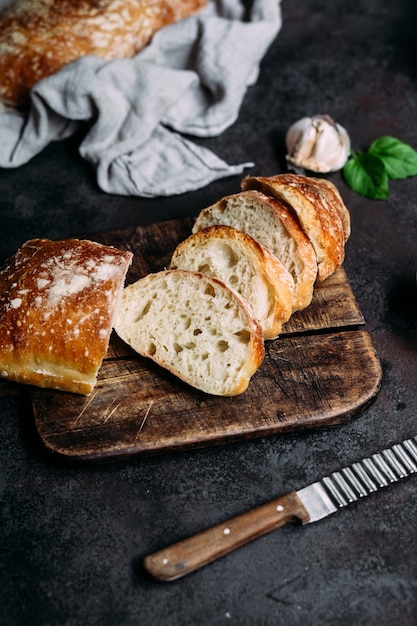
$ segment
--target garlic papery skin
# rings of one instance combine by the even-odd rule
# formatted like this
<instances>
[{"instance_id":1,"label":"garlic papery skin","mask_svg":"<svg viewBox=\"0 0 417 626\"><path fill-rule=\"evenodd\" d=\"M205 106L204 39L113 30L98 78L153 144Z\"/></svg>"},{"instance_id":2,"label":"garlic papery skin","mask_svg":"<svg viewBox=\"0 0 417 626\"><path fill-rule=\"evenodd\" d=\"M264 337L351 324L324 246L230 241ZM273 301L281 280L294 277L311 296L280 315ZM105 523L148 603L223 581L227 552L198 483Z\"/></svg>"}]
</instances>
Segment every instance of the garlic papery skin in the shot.
<instances>
[{"instance_id":1,"label":"garlic papery skin","mask_svg":"<svg viewBox=\"0 0 417 626\"><path fill-rule=\"evenodd\" d=\"M297 167L319 173L325 173L337 171L343 168L349 157L351 144L349 136L345 128L338 124L328 115L317 115L310 117L304 117L292 125L286 133L287 161Z\"/></svg>"}]
</instances>

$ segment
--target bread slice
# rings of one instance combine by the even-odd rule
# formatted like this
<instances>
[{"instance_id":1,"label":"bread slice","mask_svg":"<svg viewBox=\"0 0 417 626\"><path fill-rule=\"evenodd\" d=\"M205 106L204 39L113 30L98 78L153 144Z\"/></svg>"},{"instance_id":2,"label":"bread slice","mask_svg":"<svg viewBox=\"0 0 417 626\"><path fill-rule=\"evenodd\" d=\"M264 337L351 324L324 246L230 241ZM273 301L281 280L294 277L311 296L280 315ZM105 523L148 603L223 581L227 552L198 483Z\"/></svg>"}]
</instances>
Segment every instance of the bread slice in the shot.
<instances>
[{"instance_id":1,"label":"bread slice","mask_svg":"<svg viewBox=\"0 0 417 626\"><path fill-rule=\"evenodd\" d=\"M247 234L232 227L224 225L214 225L192 235L180 244L174 252L170 264L170 268L178 268L201 272L220 279L238 292L250 307L255 317L261 325L265 339L274 339L281 333L282 324L291 317L294 283L291 275L278 258Z\"/></svg>"},{"instance_id":2,"label":"bread slice","mask_svg":"<svg viewBox=\"0 0 417 626\"><path fill-rule=\"evenodd\" d=\"M309 177L289 173L266 177L259 177L247 176L242 180L242 190L255 189L261 191L280 201L288 204L296 214L302 229L309 238L316 252L318 267L318 278L321 282L331 275L344 260L345 231L340 214L324 195L316 182L312 183Z\"/></svg>"},{"instance_id":3,"label":"bread slice","mask_svg":"<svg viewBox=\"0 0 417 626\"><path fill-rule=\"evenodd\" d=\"M264 356L264 346L262 329L241 297L219 280L200 273L177 269L150 274L124 289L115 328L118 335L139 354L148 357L190 385L206 393L221 396L233 396L244 392L247 388L251 377L262 363Z\"/></svg>"},{"instance_id":4,"label":"bread slice","mask_svg":"<svg viewBox=\"0 0 417 626\"><path fill-rule=\"evenodd\" d=\"M258 191L249 190L226 196L214 204L202 210L197 217L193 227L193 233L215 224L223 224L231 226L246 233L265 247L279 259L292 276L294 281L294 290L292 308L292 312L302 309L309 305L312 298L314 285L317 275L317 262L315 253L311 243L300 227L296 219L285 205Z\"/></svg>"},{"instance_id":5,"label":"bread slice","mask_svg":"<svg viewBox=\"0 0 417 626\"><path fill-rule=\"evenodd\" d=\"M112 322L124 284L124 279L132 258L132 254L90 241L73 239L58 241L51 241L47 239L34 239L24 244L4 265L0 271L0 375L7 380L83 394L89 394L95 386L99 368L106 353L112 328Z\"/></svg>"}]
</instances>

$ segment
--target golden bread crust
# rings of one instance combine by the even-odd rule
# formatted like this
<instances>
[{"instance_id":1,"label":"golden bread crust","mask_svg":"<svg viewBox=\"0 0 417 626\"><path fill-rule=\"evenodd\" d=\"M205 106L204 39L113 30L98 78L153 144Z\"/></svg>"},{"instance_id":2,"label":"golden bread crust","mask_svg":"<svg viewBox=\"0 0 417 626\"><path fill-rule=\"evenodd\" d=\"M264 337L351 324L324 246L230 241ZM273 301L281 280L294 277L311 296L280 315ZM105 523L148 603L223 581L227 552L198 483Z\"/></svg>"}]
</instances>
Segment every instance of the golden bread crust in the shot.
<instances>
[{"instance_id":1,"label":"golden bread crust","mask_svg":"<svg viewBox=\"0 0 417 626\"><path fill-rule=\"evenodd\" d=\"M350 214L336 186L332 182L322 178L317 178L311 177L310 179L311 183L317 185L323 195L327 197L327 201L333 204L334 208L339 214L343 227L345 244L349 237L351 232L351 225Z\"/></svg>"},{"instance_id":2,"label":"golden bread crust","mask_svg":"<svg viewBox=\"0 0 417 626\"><path fill-rule=\"evenodd\" d=\"M25 243L3 266L0 272L0 373L2 377L13 381L85 394L90 393L95 385L97 373L108 347L113 318L124 283L124 279L133 254L86 240L71 239L60 241L52 241L45 239L35 239Z\"/></svg>"},{"instance_id":3,"label":"golden bread crust","mask_svg":"<svg viewBox=\"0 0 417 626\"><path fill-rule=\"evenodd\" d=\"M316 181L312 183L309 177L289 173L265 177L257 177L247 176L242 182L242 189L257 189L275 198L288 204L297 216L301 227L309 238L316 252L318 265L318 279L322 281L329 277L344 261L345 228L340 213L331 201L326 187L319 187Z\"/></svg>"},{"instance_id":4,"label":"golden bread crust","mask_svg":"<svg viewBox=\"0 0 417 626\"><path fill-rule=\"evenodd\" d=\"M254 190L247 190L247 193L257 194L264 204L270 208L276 215L290 236L296 244L297 253L302 260L304 268L302 283L297 285L292 307L292 313L305 308L311 303L315 283L317 278L318 270L316 255L313 247L309 239L305 233L301 228L298 221L286 204L261 192Z\"/></svg>"},{"instance_id":5,"label":"golden bread crust","mask_svg":"<svg viewBox=\"0 0 417 626\"><path fill-rule=\"evenodd\" d=\"M161 28L199 11L208 0L16 0L0 14L0 97L7 105L20 106L27 104L29 90L38 81L56 72L69 63L83 56L94 55L109 60L134 56L147 45L155 32Z\"/></svg>"}]
</instances>

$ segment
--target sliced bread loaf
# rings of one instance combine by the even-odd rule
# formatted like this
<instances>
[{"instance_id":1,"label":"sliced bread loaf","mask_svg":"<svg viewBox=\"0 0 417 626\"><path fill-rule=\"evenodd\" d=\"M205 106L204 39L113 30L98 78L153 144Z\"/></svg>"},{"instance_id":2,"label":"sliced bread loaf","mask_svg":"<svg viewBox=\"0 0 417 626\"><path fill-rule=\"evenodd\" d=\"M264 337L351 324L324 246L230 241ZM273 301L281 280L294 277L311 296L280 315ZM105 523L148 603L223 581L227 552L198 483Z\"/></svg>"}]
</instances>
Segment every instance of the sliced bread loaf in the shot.
<instances>
[{"instance_id":1,"label":"sliced bread loaf","mask_svg":"<svg viewBox=\"0 0 417 626\"><path fill-rule=\"evenodd\" d=\"M265 339L272 339L277 337L281 331L282 324L291 317L294 286L294 280L280 260L246 233L226 225L215 225L195 233L179 244L173 254L169 268L179 268L204 273L220 279L230 287L236 290L249 305L255 317L261 325Z\"/></svg>"},{"instance_id":2,"label":"sliced bread loaf","mask_svg":"<svg viewBox=\"0 0 417 626\"><path fill-rule=\"evenodd\" d=\"M312 243L317 257L319 280L324 280L334 272L344 259L345 230L340 213L322 190L326 188L317 184L318 178L313 184L309 177L289 173L266 177L258 177L248 176L244 178L241 185L243 190L255 189L289 205L297 215L301 227Z\"/></svg>"},{"instance_id":3,"label":"sliced bread loaf","mask_svg":"<svg viewBox=\"0 0 417 626\"><path fill-rule=\"evenodd\" d=\"M202 210L195 221L193 228L193 234L214 224L223 224L231 226L246 233L265 247L279 259L292 276L294 281L294 290L292 308L292 312L302 309L309 305L312 298L314 285L317 275L317 261L313 246L299 225L296 219L285 205L258 191L250 190L227 196L210 206Z\"/></svg>"},{"instance_id":4,"label":"sliced bread loaf","mask_svg":"<svg viewBox=\"0 0 417 626\"><path fill-rule=\"evenodd\" d=\"M222 396L238 395L246 390L250 379L264 359L264 346L262 329L241 297L222 282L205 274L176 269L148 275L124 289L115 326L116 333L138 353L151 359L190 385L207 393Z\"/></svg>"}]
</instances>

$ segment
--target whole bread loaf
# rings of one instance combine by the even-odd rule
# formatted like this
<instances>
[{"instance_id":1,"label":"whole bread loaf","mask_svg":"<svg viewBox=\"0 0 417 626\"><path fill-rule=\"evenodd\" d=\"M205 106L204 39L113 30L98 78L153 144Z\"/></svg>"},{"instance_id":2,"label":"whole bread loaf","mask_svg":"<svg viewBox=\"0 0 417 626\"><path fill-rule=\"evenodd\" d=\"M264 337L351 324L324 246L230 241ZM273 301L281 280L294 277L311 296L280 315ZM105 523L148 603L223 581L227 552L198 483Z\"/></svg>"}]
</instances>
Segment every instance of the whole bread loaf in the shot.
<instances>
[{"instance_id":1,"label":"whole bread loaf","mask_svg":"<svg viewBox=\"0 0 417 626\"><path fill-rule=\"evenodd\" d=\"M294 285L292 312L303 309L310 304L317 275L317 261L313 246L308 238L300 227L297 220L284 204L259 191L249 190L227 196L212 205L203 209L196 218L193 228L193 234L214 224L223 224L231 226L248 234L278 258L293 277Z\"/></svg>"},{"instance_id":2,"label":"whole bread loaf","mask_svg":"<svg viewBox=\"0 0 417 626\"><path fill-rule=\"evenodd\" d=\"M114 317L124 284L124 279L132 258L132 254L90 241L73 239L58 241L35 239L24 244L0 269L0 376L8 380L83 394L89 394L95 386L98 371L107 350Z\"/></svg>"},{"instance_id":3,"label":"whole bread loaf","mask_svg":"<svg viewBox=\"0 0 417 626\"><path fill-rule=\"evenodd\" d=\"M246 233L226 225L214 225L192 235L178 245L171 259L170 268L178 268L201 272L220 279L233 289L237 291L249 305L255 317L261 325L265 339L275 339L281 332L282 324L290 318L292 311L294 284L293 278L280 260Z\"/></svg>"},{"instance_id":4,"label":"whole bread loaf","mask_svg":"<svg viewBox=\"0 0 417 626\"><path fill-rule=\"evenodd\" d=\"M172 269L150 274L126 287L123 292L118 316L114 327L118 335L136 352L151 359L193 387L210 394L222 396L234 396L245 391L251 378L264 359L264 346L262 330L246 303L236 292L217 279L201 273L178 269Z\"/></svg>"},{"instance_id":5,"label":"whole bread loaf","mask_svg":"<svg viewBox=\"0 0 417 626\"><path fill-rule=\"evenodd\" d=\"M27 102L30 88L38 81L56 72L69 63L83 56L94 55L109 60L133 56L145 46L157 30L192 14L204 6L208 0L17 0L0 13L0 99L10 106L24 106Z\"/></svg>"}]
</instances>

